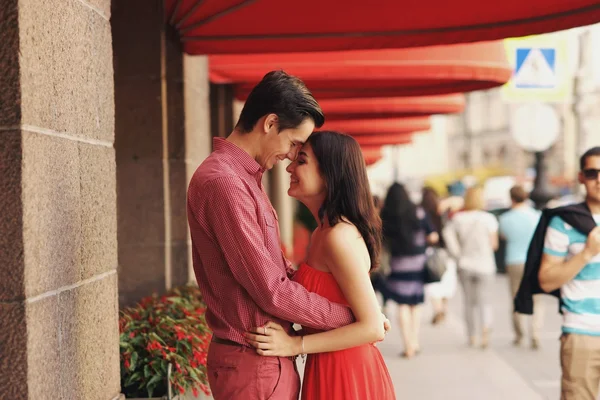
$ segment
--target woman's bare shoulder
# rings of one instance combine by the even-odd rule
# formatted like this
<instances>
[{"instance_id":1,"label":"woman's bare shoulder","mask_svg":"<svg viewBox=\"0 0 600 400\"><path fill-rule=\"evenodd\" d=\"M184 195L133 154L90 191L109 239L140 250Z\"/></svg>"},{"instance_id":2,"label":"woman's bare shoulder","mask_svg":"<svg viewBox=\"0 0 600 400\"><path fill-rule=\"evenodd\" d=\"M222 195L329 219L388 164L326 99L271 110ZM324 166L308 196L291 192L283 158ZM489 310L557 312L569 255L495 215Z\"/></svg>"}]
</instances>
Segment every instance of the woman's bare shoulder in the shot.
<instances>
[{"instance_id":1,"label":"woman's bare shoulder","mask_svg":"<svg viewBox=\"0 0 600 400\"><path fill-rule=\"evenodd\" d=\"M321 234L322 240L333 245L337 244L341 242L345 243L349 241L362 241L361 235L359 231L354 224L346 222L338 222L335 226L322 229Z\"/></svg>"},{"instance_id":2,"label":"woman's bare shoulder","mask_svg":"<svg viewBox=\"0 0 600 400\"><path fill-rule=\"evenodd\" d=\"M322 242L322 246L323 253L328 260L332 262L336 260L345 259L349 256L356 259L363 259L368 253L365 243L359 231L353 224L347 223L339 223L332 227L325 229L321 238Z\"/></svg>"}]
</instances>

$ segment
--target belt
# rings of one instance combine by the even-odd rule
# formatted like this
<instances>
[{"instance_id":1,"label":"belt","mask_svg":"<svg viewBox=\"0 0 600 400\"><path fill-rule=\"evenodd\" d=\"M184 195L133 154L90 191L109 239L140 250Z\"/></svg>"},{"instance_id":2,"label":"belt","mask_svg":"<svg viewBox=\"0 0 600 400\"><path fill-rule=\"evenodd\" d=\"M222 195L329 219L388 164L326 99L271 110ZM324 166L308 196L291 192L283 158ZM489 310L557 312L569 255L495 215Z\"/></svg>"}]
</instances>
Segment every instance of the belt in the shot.
<instances>
[{"instance_id":1,"label":"belt","mask_svg":"<svg viewBox=\"0 0 600 400\"><path fill-rule=\"evenodd\" d=\"M242 348L248 349L249 348L254 350L254 348L250 346L241 344L237 342L230 340L226 339L222 339L215 336L212 337L212 342L219 344L232 346ZM298 356L290 356L286 357L279 357L288 359L293 362L295 362L297 357Z\"/></svg>"},{"instance_id":2,"label":"belt","mask_svg":"<svg viewBox=\"0 0 600 400\"><path fill-rule=\"evenodd\" d=\"M245 345L243 345L237 342L230 340L226 339L222 339L215 336L212 337L212 342L218 343L219 344L228 345L232 346L249 348L251 346Z\"/></svg>"}]
</instances>

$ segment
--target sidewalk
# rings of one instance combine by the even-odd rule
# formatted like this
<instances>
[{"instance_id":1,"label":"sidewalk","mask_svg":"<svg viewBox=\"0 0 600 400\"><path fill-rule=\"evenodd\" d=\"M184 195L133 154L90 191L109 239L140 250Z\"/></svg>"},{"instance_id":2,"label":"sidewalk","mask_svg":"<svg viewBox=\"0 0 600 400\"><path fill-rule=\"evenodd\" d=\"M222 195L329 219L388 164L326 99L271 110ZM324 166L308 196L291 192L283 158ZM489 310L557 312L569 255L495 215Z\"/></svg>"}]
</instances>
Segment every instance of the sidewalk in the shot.
<instances>
[{"instance_id":1,"label":"sidewalk","mask_svg":"<svg viewBox=\"0 0 600 400\"><path fill-rule=\"evenodd\" d=\"M412 360L406 360L399 357L402 347L399 329L396 323L393 303L388 303L386 313L394 328L379 347L383 354L393 379L398 400L410 399L513 400L536 400L541 399L558 400L560 383L559 349L560 317L557 312L557 301L546 295L546 313L544 330L541 339L541 350L533 351L527 345L518 349L512 345L512 336L508 287L505 276L498 275L494 286L495 310L495 322L491 346L486 350L467 348L462 319L462 303L460 287L450 306L450 313L443 325L434 327L430 323L432 312L428 304L424 307L421 339L422 353Z\"/></svg>"}]
</instances>

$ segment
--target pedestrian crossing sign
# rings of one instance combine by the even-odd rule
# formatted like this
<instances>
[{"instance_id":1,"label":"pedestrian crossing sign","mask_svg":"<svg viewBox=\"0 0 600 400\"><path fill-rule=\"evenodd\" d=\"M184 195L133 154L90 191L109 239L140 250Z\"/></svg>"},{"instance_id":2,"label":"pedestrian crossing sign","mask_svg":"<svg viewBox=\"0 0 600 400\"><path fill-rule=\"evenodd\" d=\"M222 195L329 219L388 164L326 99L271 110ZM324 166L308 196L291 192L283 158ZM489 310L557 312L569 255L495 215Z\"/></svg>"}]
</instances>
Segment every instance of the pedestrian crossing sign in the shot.
<instances>
[{"instance_id":1,"label":"pedestrian crossing sign","mask_svg":"<svg viewBox=\"0 0 600 400\"><path fill-rule=\"evenodd\" d=\"M546 48L530 47L528 48L516 48L516 65L513 78L516 87L526 89L543 88L550 89L556 87L558 83L556 72L556 48Z\"/></svg>"},{"instance_id":2,"label":"pedestrian crossing sign","mask_svg":"<svg viewBox=\"0 0 600 400\"><path fill-rule=\"evenodd\" d=\"M512 79L502 88L502 93L505 100L511 102L535 101L540 102L561 102L568 101L572 94L572 60L570 56L569 44L571 39L569 35L564 32L504 40L507 58L513 69Z\"/></svg>"}]
</instances>

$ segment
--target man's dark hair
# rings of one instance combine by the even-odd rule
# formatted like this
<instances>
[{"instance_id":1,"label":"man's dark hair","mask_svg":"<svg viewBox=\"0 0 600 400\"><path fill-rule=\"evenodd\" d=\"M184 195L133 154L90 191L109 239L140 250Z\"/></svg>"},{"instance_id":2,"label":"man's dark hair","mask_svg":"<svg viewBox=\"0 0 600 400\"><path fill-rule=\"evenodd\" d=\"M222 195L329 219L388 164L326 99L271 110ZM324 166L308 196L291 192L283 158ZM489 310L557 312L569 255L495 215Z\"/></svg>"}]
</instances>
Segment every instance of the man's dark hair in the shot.
<instances>
[{"instance_id":1,"label":"man's dark hair","mask_svg":"<svg viewBox=\"0 0 600 400\"><path fill-rule=\"evenodd\" d=\"M297 127L307 118L311 118L314 122L317 129L324 124L325 118L320 106L303 82L299 78L292 76L281 70L268 72L263 78L251 91L246 101L235 128L244 133L250 133L259 119L268 114L277 114L279 123L278 127L279 133L283 130Z\"/></svg>"},{"instance_id":2,"label":"man's dark hair","mask_svg":"<svg viewBox=\"0 0 600 400\"><path fill-rule=\"evenodd\" d=\"M597 147L593 147L588 150L581 156L580 161L580 170L584 169L586 164L587 158L595 156L600 156L600 146L595 146Z\"/></svg>"},{"instance_id":3,"label":"man's dark hair","mask_svg":"<svg viewBox=\"0 0 600 400\"><path fill-rule=\"evenodd\" d=\"M511 200L515 202L516 203L522 203L527 200L529 196L525 189L520 185L514 185L510 190L510 194Z\"/></svg>"}]
</instances>

